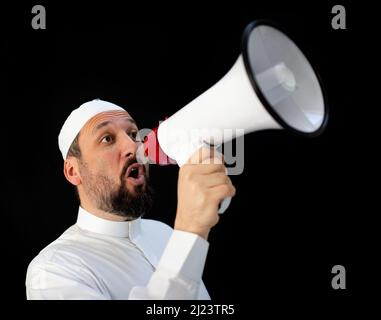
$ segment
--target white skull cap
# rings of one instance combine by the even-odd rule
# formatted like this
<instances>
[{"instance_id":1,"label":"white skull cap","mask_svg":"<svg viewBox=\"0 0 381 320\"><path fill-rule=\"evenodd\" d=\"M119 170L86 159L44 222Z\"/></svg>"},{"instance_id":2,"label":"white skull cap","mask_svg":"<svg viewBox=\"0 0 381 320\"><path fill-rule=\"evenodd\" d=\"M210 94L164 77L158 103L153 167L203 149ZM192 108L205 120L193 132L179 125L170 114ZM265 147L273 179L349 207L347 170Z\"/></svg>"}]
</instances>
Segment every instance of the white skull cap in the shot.
<instances>
[{"instance_id":1,"label":"white skull cap","mask_svg":"<svg viewBox=\"0 0 381 320\"><path fill-rule=\"evenodd\" d=\"M79 107L71 112L71 113L66 120L61 129L58 138L58 144L64 160L65 160L70 147L75 138L78 134L82 128L91 118L100 113L108 111L126 111L122 108L112 103L98 99L93 100L83 104Z\"/></svg>"}]
</instances>

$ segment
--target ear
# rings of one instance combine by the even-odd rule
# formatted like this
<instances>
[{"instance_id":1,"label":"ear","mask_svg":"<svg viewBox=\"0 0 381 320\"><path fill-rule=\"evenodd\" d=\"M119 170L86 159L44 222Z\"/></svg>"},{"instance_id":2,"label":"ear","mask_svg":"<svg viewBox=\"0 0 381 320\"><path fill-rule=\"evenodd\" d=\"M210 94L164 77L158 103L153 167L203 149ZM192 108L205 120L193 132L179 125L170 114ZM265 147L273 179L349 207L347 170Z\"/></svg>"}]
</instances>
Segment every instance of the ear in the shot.
<instances>
[{"instance_id":1,"label":"ear","mask_svg":"<svg viewBox=\"0 0 381 320\"><path fill-rule=\"evenodd\" d=\"M79 171L79 167L78 160L74 157L70 157L64 161L64 174L67 180L75 186L77 186L81 184L81 179Z\"/></svg>"}]
</instances>

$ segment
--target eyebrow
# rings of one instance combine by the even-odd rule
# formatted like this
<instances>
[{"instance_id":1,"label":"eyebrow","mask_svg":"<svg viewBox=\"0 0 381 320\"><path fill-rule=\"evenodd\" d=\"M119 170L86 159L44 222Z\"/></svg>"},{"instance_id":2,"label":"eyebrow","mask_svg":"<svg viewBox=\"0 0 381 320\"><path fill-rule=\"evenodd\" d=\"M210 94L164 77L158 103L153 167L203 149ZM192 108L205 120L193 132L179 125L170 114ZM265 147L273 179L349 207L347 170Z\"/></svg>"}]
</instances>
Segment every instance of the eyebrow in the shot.
<instances>
[{"instance_id":1,"label":"eyebrow","mask_svg":"<svg viewBox=\"0 0 381 320\"><path fill-rule=\"evenodd\" d=\"M99 130L104 127L110 124L112 121L107 120L107 121L102 122L96 126L93 130L93 134L94 134ZM134 119L127 117L126 118L122 118L125 120L130 122L136 126L136 121Z\"/></svg>"}]
</instances>

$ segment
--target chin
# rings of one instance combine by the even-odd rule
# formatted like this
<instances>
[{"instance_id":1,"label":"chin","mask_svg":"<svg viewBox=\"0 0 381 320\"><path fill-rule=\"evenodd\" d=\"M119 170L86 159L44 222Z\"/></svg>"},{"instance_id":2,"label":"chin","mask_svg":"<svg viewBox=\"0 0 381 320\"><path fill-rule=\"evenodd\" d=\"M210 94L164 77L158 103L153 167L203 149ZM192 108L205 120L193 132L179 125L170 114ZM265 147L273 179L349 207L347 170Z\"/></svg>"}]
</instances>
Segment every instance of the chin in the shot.
<instances>
[{"instance_id":1,"label":"chin","mask_svg":"<svg viewBox=\"0 0 381 320\"><path fill-rule=\"evenodd\" d=\"M144 183L144 184L136 186L134 185L128 185L127 183L127 189L129 193L130 194L135 196L138 195L138 194L146 191L146 183Z\"/></svg>"}]
</instances>

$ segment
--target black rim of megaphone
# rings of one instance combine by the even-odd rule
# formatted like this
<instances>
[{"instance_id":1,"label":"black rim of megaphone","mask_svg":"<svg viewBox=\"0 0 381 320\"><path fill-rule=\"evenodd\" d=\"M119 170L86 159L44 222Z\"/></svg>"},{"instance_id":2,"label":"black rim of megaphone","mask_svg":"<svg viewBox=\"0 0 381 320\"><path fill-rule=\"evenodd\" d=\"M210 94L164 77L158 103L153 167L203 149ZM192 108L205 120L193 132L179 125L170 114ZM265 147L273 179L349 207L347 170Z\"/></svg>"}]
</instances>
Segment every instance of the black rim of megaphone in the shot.
<instances>
[{"instance_id":1,"label":"black rim of megaphone","mask_svg":"<svg viewBox=\"0 0 381 320\"><path fill-rule=\"evenodd\" d=\"M243 33L242 42L242 52L245 68L251 83L255 91L261 102L266 109L270 114L283 128L296 135L306 137L314 137L318 136L322 134L326 128L328 120L328 114L329 112L327 103L326 94L320 77L318 72L313 66L310 61L292 38L288 34L283 28L279 26L275 23L271 21L260 19L261 20L256 20L247 25ZM323 98L324 110L324 118L320 127L316 130L312 132L304 132L297 129L289 125L286 121L282 119L269 103L262 92L251 70L251 68L248 53L248 42L251 31L256 27L261 26L259 25L264 25L272 27L283 33L286 36L296 45L308 62L313 70L315 74L319 84L322 94Z\"/></svg>"}]
</instances>

